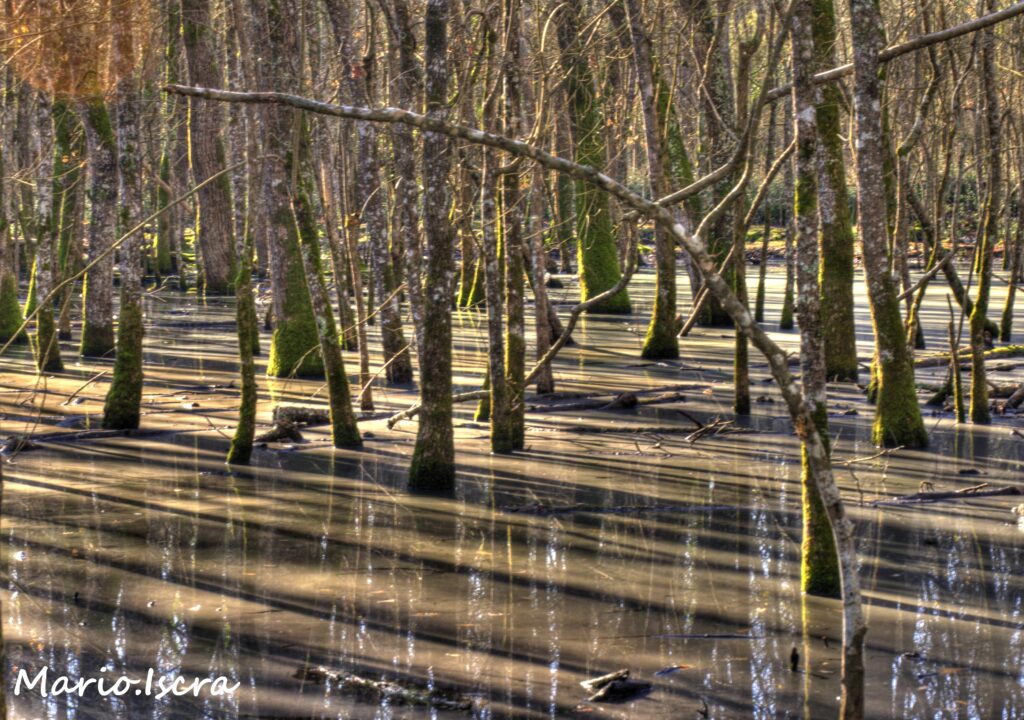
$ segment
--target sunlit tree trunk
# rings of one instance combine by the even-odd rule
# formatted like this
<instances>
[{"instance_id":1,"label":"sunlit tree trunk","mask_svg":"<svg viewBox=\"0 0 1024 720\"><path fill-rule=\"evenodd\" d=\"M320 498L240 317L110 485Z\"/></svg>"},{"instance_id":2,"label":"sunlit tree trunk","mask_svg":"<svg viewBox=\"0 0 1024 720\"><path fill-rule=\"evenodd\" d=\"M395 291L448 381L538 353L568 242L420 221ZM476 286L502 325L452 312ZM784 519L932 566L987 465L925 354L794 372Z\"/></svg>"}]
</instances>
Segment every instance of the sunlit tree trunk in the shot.
<instances>
[{"instance_id":1,"label":"sunlit tree trunk","mask_svg":"<svg viewBox=\"0 0 1024 720\"><path fill-rule=\"evenodd\" d=\"M9 183L6 172L6 160L3 143L0 143L0 344L11 342L23 344L28 342L27 334L19 331L23 322L23 315L18 296L18 280L16 272L16 260L17 250L11 236L11 226L8 201Z\"/></svg>"},{"instance_id":2,"label":"sunlit tree trunk","mask_svg":"<svg viewBox=\"0 0 1024 720\"><path fill-rule=\"evenodd\" d=\"M407 384L412 382L413 376L410 350L403 333L397 280L389 246L386 195L381 183L377 130L371 123L357 123L358 153L355 190L356 204L366 228L370 251L373 282L380 305L379 312L386 378L390 384ZM372 75L375 69L372 54L364 57L362 63L357 62L352 35L352 22L345 3L329 3L328 8L336 39L340 45L342 70L349 94L356 105L371 106Z\"/></svg>"}]
</instances>

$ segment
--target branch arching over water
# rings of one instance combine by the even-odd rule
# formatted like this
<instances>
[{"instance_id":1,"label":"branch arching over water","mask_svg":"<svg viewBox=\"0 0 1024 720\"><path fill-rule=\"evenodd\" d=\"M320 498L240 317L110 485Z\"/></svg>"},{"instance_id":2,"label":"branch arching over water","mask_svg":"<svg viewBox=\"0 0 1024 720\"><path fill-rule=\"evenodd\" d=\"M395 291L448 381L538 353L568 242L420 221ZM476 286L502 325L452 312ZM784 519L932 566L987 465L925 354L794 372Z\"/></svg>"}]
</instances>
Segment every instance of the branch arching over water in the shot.
<instances>
[{"instance_id":1,"label":"branch arching over water","mask_svg":"<svg viewBox=\"0 0 1024 720\"><path fill-rule=\"evenodd\" d=\"M866 628L862 608L853 525L847 516L832 471L828 449L818 431L811 412L789 369L787 354L760 327L720 274L702 239L690 233L674 216L670 209L644 198L595 168L569 161L521 141L397 108L367 108L333 104L281 92L240 92L167 84L166 92L225 102L280 104L323 115L373 122L399 123L532 159L545 167L592 184L615 197L638 213L662 225L693 258L704 276L705 285L730 315L736 325L767 358L773 377L778 385L798 435L805 443L809 471L815 481L834 527L843 575L844 644L860 655ZM862 693L862 687L848 690Z\"/></svg>"}]
</instances>

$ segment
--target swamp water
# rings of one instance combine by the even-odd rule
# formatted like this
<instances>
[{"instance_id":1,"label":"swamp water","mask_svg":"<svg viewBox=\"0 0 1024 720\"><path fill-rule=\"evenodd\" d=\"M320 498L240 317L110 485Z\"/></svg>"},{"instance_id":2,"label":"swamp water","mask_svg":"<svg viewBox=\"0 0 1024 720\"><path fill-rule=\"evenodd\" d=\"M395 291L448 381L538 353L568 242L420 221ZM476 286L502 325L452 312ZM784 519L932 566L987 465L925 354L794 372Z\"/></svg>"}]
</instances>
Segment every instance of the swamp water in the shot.
<instances>
[{"instance_id":1,"label":"swamp water","mask_svg":"<svg viewBox=\"0 0 1024 720\"><path fill-rule=\"evenodd\" d=\"M453 498L412 496L403 487L416 423L386 429L383 416L415 399L412 389L374 388L378 415L361 423L367 441L361 451L331 451L322 429L303 431L309 442L257 450L254 466L229 472L223 463L237 397L231 307L168 294L149 301L143 429L165 432L137 437L70 437L98 419L105 389L103 378L63 401L111 363L85 360L60 376L36 379L24 349L5 356L0 388L1 433L69 433L13 458L4 468L3 536L5 673L49 669L50 677L147 676L226 677L240 688L230 696L40 697L36 691L7 696L15 718L696 718L831 718L839 691L839 603L801 596L799 589L799 449L760 356L752 355L755 413L744 432L686 441L694 426L679 409L703 420L729 414L732 337L728 330L698 330L683 342L680 361L655 365L637 360L648 307L632 318L587 318L554 368L560 391L616 393L672 385L684 398L628 411L529 412L526 452L505 458L489 455L486 427L472 422L472 405L457 407L458 488ZM929 452L900 452L846 465L843 461L876 454L865 438L872 413L855 387L835 387L833 395L836 474L858 528L869 626L866 653L869 718L1024 718L1024 541L1006 496L900 507L874 505L872 501L915 492L927 481L937 490L1019 482L1024 445L1007 420L983 429L953 429L948 417L927 418L934 442ZM467 711L420 707L380 700L338 685L344 674L399 681L419 692L450 687L472 705ZM477 388L484 364L482 312L456 313L456 382L460 389ZM648 696L620 705L589 703L579 681L621 668L654 685ZM323 402L325 389L319 383L260 379L262 420L277 402ZM944 347L945 301L938 291L925 316L929 348ZM865 304L860 297L861 355L871 355ZM768 319L777 320L780 281L773 273ZM650 298L651 277L635 282L634 296ZM922 370L919 382L935 382L942 370ZM1012 366L994 380L1021 381ZM799 672L789 669L794 647L801 656ZM776 333L791 348L796 333Z\"/></svg>"}]
</instances>

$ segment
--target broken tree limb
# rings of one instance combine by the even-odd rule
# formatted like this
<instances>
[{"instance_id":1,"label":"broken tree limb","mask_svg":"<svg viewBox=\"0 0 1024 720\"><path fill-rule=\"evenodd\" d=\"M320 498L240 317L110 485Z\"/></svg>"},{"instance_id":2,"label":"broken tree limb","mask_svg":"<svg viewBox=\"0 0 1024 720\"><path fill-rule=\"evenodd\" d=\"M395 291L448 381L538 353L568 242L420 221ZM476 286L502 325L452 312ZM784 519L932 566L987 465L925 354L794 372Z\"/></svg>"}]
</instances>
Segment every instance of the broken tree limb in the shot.
<instances>
[{"instance_id":1,"label":"broken tree limb","mask_svg":"<svg viewBox=\"0 0 1024 720\"><path fill-rule=\"evenodd\" d=\"M330 423L330 417L328 408L293 405L277 405L272 412L272 420L275 425L289 424L311 426L326 425Z\"/></svg>"},{"instance_id":2,"label":"broken tree limb","mask_svg":"<svg viewBox=\"0 0 1024 720\"><path fill-rule=\"evenodd\" d=\"M984 352L985 359L1004 359L1020 357L1024 357L1024 345L1009 345L991 349ZM921 368L936 367L943 367L949 364L950 358L949 353L939 353L930 355L915 360L915 367ZM958 350L958 354L969 352L968 348L965 347ZM969 360L960 364L969 366Z\"/></svg>"}]
</instances>

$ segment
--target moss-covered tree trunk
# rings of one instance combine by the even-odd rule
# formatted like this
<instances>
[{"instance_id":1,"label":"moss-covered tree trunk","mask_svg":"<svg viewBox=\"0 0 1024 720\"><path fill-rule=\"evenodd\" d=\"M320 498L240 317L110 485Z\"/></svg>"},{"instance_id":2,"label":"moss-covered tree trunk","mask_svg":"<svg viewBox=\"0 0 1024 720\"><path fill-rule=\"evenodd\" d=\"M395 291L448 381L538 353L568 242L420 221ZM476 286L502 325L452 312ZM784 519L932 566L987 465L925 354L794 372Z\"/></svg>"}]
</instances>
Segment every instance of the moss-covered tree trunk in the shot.
<instances>
[{"instance_id":1,"label":"moss-covered tree trunk","mask_svg":"<svg viewBox=\"0 0 1024 720\"><path fill-rule=\"evenodd\" d=\"M87 273L83 286L83 324L79 353L85 356L104 356L115 348L112 295L113 281L113 253L99 259L101 255L110 248L115 238L118 214L117 209L118 182L117 169L117 144L106 102L100 97L94 96L81 101L78 108L85 130L88 170L89 199L91 210L88 260L90 264L98 260Z\"/></svg>"},{"instance_id":2,"label":"moss-covered tree trunk","mask_svg":"<svg viewBox=\"0 0 1024 720\"><path fill-rule=\"evenodd\" d=\"M877 444L886 446L925 447L929 442L916 395L914 370L904 331L896 285L889 270L888 238L885 187L877 181L884 174L882 142L881 93L878 56L883 44L882 20L874 0L850 0L855 52L855 112L857 124L857 142L858 216L869 302L873 322L880 381L872 437Z\"/></svg>"},{"instance_id":3,"label":"moss-covered tree trunk","mask_svg":"<svg viewBox=\"0 0 1024 720\"><path fill-rule=\"evenodd\" d=\"M636 69L644 124L648 172L653 198L666 196L669 191L666 174L666 156L663 140L664 119L660 114L654 75L651 41L646 31L638 0L626 0L629 19L629 32L632 42L634 64ZM642 357L650 359L673 359L679 356L676 322L676 252L674 239L664 228L655 226L655 259L656 275L654 305L641 352Z\"/></svg>"},{"instance_id":4,"label":"moss-covered tree trunk","mask_svg":"<svg viewBox=\"0 0 1024 720\"><path fill-rule=\"evenodd\" d=\"M452 407L452 350L451 305L453 299L455 274L453 233L448 218L449 202L446 184L450 163L450 141L444 135L426 131L423 135L423 227L429 254L426 266L421 329L418 333L420 368L420 392L422 408L410 468L410 489L437 492L450 492L454 489L455 465ZM448 78L448 3L444 0L428 0L425 15L425 32L426 106L428 115L443 119L446 113ZM417 265L407 268L411 282L420 277Z\"/></svg>"},{"instance_id":5,"label":"moss-covered tree trunk","mask_svg":"<svg viewBox=\"0 0 1024 720\"><path fill-rule=\"evenodd\" d=\"M574 145L573 150L575 162L601 169L606 165L606 151L603 130L604 121L592 74L582 44L579 23L583 16L581 0L569 0L565 9L558 13L558 35ZM585 301L615 286L621 276L615 231L607 195L587 183L577 182L574 189L575 203L577 255L581 300ZM628 293L624 290L590 308L587 312L602 313L628 313L632 310Z\"/></svg>"},{"instance_id":6,"label":"moss-covered tree trunk","mask_svg":"<svg viewBox=\"0 0 1024 720\"><path fill-rule=\"evenodd\" d=\"M819 266L823 259L819 254L818 241L819 213L818 190L820 162L817 155L825 150L818 146L816 109L821 107L820 90L814 87L812 77L815 69L812 30L815 22L810 0L799 0L791 24L793 80L793 110L796 144L796 184L794 202L796 233L797 314L799 319L801 380L805 401L809 405L820 436L829 452L827 409L827 369L823 327L825 320L819 284ZM801 547L801 584L804 592L838 598L841 594L841 576L835 540L830 521L809 461L808 448L803 444L801 486L803 514L803 533Z\"/></svg>"},{"instance_id":7,"label":"moss-covered tree trunk","mask_svg":"<svg viewBox=\"0 0 1024 720\"><path fill-rule=\"evenodd\" d=\"M841 109L843 101L839 88L834 84L823 84L820 88L816 106L819 149L818 156L818 209L820 221L820 253L821 327L823 338L827 379L840 381L856 381L858 376L857 350L853 308L854 264L854 238L847 189ZM835 49L837 39L834 0L812 0L813 19L811 24L814 48L813 62L816 72L837 65Z\"/></svg>"},{"instance_id":8,"label":"moss-covered tree trunk","mask_svg":"<svg viewBox=\"0 0 1024 720\"><path fill-rule=\"evenodd\" d=\"M324 378L324 364L299 242L299 232L289 190L293 180L294 111L285 108L267 105L263 118L263 133L269 158L264 162L260 203L265 214L272 296L273 332L267 367L267 376ZM287 17L291 9L272 0L254 0L254 37L259 46L266 49L268 61L257 65L257 82L263 89L278 90L283 87L293 87L296 81L297 41L293 24Z\"/></svg>"},{"instance_id":9,"label":"moss-covered tree trunk","mask_svg":"<svg viewBox=\"0 0 1024 720\"><path fill-rule=\"evenodd\" d=\"M230 173L225 173L198 192L197 245L201 259L201 288L205 295L222 295L231 293L231 283L235 273L234 221ZM212 24L210 0L181 0L183 43L192 83L208 87L223 86L223 74L216 49L216 34ZM189 155L196 181L200 182L224 170L226 163L223 129L223 109L210 104L192 103L189 109Z\"/></svg>"},{"instance_id":10,"label":"moss-covered tree trunk","mask_svg":"<svg viewBox=\"0 0 1024 720\"><path fill-rule=\"evenodd\" d=\"M978 280L978 287L970 317L971 359L970 418L973 423L990 423L991 419L984 353L993 338L986 338L986 321L992 283L994 249L999 240L1000 204L1002 177L1001 154L1002 150L997 81L995 75L995 32L990 28L982 31L980 40L981 50L980 66L982 106L984 112L986 181L986 192L975 264ZM994 2L987 0L988 12L995 12Z\"/></svg>"},{"instance_id":11,"label":"moss-covered tree trunk","mask_svg":"<svg viewBox=\"0 0 1024 720\"><path fill-rule=\"evenodd\" d=\"M233 283L236 295L236 315L241 387L238 420L226 459L229 464L249 464L251 457L255 431L257 402L257 389L255 376L254 347L258 345L258 320L251 279L252 271L252 247L241 238L236 238L236 276Z\"/></svg>"},{"instance_id":12,"label":"moss-covered tree trunk","mask_svg":"<svg viewBox=\"0 0 1024 720\"><path fill-rule=\"evenodd\" d=\"M316 322L317 334L327 382L331 424L332 442L335 448L361 446L361 437L352 407L351 394L334 317L323 277L320 258L321 254L318 229L308 189L301 181L292 191L294 213L299 232L305 277Z\"/></svg>"},{"instance_id":13,"label":"moss-covered tree trunk","mask_svg":"<svg viewBox=\"0 0 1024 720\"><path fill-rule=\"evenodd\" d=\"M143 344L144 332L142 290L143 258L143 235L141 231L127 238L119 248L121 285L116 352L113 374L104 405L103 427L107 429L134 429L139 426L143 381ZM130 5L120 4L113 6L113 62L121 79L117 87L114 108L118 154L119 236L143 220L143 193L141 181L141 159L139 110L143 93L134 75L135 57Z\"/></svg>"}]
</instances>

